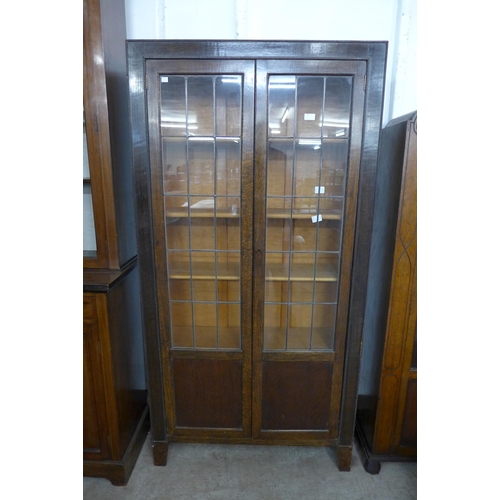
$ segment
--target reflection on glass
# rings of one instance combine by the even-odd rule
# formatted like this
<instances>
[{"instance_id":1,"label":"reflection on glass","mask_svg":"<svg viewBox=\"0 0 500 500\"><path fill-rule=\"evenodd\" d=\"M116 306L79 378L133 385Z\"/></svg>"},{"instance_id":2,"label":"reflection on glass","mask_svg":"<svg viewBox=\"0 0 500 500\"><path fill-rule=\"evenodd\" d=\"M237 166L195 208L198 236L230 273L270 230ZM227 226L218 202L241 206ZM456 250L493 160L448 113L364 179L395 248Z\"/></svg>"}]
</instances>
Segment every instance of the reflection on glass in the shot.
<instances>
[{"instance_id":1,"label":"reflection on glass","mask_svg":"<svg viewBox=\"0 0 500 500\"><path fill-rule=\"evenodd\" d=\"M161 114L162 154L169 304L170 310L170 328L172 347L182 349L241 349L240 313L241 191L241 121L242 75L208 76L175 76L163 75L160 80L162 101Z\"/></svg>"},{"instance_id":2,"label":"reflection on glass","mask_svg":"<svg viewBox=\"0 0 500 500\"><path fill-rule=\"evenodd\" d=\"M85 119L85 113L83 113L83 178L84 182L83 187L83 249L84 257L95 257L97 249L94 217L90 179L90 170Z\"/></svg>"},{"instance_id":3,"label":"reflection on glass","mask_svg":"<svg viewBox=\"0 0 500 500\"><path fill-rule=\"evenodd\" d=\"M90 177L90 172L88 152L87 137L86 129L85 114L83 116L83 179L89 179Z\"/></svg>"},{"instance_id":4,"label":"reflection on glass","mask_svg":"<svg viewBox=\"0 0 500 500\"><path fill-rule=\"evenodd\" d=\"M83 252L95 252L97 249L94 216L92 202L91 188L89 184L84 184L83 187Z\"/></svg>"},{"instance_id":5,"label":"reflection on glass","mask_svg":"<svg viewBox=\"0 0 500 500\"><path fill-rule=\"evenodd\" d=\"M241 134L241 87L242 81L241 76L237 75L217 77L215 83L215 87L216 105L215 109L216 115L216 136L239 137Z\"/></svg>"},{"instance_id":6,"label":"reflection on glass","mask_svg":"<svg viewBox=\"0 0 500 500\"><path fill-rule=\"evenodd\" d=\"M269 77L268 94L267 198L264 327L264 350L333 350L334 346L340 256L342 248L342 225L349 144L352 77L345 76L293 76L273 75Z\"/></svg>"}]
</instances>

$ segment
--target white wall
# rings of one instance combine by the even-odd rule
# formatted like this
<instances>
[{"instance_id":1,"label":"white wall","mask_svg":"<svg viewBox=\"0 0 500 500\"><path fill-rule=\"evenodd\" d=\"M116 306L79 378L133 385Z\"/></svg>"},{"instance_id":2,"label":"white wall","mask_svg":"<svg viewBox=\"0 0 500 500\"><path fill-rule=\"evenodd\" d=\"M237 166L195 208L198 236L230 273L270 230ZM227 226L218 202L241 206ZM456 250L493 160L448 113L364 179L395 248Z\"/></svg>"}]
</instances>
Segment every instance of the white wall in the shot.
<instances>
[{"instance_id":1,"label":"white wall","mask_svg":"<svg viewBox=\"0 0 500 500\"><path fill-rule=\"evenodd\" d=\"M174 0L125 0L127 17L127 36L131 39L149 38L188 39L335 40L387 40L389 45L386 80L383 126L392 118L417 110L416 67L416 6L417 0L311 0L191 0L185 3Z\"/></svg>"}]
</instances>

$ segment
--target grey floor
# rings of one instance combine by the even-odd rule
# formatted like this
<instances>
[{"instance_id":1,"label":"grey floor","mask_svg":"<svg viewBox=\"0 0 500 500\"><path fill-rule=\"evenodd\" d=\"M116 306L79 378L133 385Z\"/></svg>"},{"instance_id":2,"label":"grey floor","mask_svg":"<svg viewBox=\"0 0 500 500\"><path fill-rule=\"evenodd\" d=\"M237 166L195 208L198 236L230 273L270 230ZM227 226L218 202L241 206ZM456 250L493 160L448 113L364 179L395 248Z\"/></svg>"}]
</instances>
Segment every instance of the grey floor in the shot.
<instances>
[{"instance_id":1,"label":"grey floor","mask_svg":"<svg viewBox=\"0 0 500 500\"><path fill-rule=\"evenodd\" d=\"M325 499L372 500L404 500L417 498L417 463L383 463L379 475L368 475L363 468L358 447L353 452L351 472L338 472L335 451L327 448L305 447L180 444L174 443L169 446L167 467L157 467L153 465L151 445L148 436L127 486L113 486L107 479L83 478L83 500L94 500L162 499L171 500L294 500L298 499L319 500Z\"/></svg>"}]
</instances>

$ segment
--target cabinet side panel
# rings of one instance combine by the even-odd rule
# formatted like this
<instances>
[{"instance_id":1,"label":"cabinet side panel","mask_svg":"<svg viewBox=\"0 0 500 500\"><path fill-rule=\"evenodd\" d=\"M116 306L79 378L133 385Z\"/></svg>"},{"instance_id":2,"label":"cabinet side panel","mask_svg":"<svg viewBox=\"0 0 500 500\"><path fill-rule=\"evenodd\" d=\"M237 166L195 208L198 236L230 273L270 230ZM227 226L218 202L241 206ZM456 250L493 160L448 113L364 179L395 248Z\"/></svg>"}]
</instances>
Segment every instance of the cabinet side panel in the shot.
<instances>
[{"instance_id":1,"label":"cabinet side panel","mask_svg":"<svg viewBox=\"0 0 500 500\"><path fill-rule=\"evenodd\" d=\"M363 344L360 375L357 419L370 443L373 437L385 340L386 323L390 292L391 277L402 172L402 167L405 149L406 120L392 125L389 123L381 133L372 235L363 340Z\"/></svg>"},{"instance_id":2,"label":"cabinet side panel","mask_svg":"<svg viewBox=\"0 0 500 500\"><path fill-rule=\"evenodd\" d=\"M118 240L119 264L121 266L137 254L135 230L135 219L131 157L131 135L129 121L128 78L127 74L125 5L123 0L100 0L101 6L101 20L103 31L103 46L105 62L107 100L108 104L110 138L113 167L113 185L114 189Z\"/></svg>"},{"instance_id":3,"label":"cabinet side panel","mask_svg":"<svg viewBox=\"0 0 500 500\"><path fill-rule=\"evenodd\" d=\"M143 344L140 311L138 272L136 267L108 293L108 311L110 331L110 339L113 355L113 369L117 402L118 420L120 428L120 450L123 454L137 426L146 405L146 387Z\"/></svg>"}]
</instances>

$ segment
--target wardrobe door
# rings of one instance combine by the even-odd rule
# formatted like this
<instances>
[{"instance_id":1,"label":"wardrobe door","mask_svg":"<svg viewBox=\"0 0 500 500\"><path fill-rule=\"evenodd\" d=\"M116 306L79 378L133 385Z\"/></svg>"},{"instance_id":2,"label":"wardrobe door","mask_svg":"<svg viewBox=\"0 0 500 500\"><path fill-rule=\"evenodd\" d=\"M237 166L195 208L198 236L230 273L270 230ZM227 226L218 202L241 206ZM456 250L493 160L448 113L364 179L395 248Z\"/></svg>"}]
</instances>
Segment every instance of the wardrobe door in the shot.
<instances>
[{"instance_id":1,"label":"wardrobe door","mask_svg":"<svg viewBox=\"0 0 500 500\"><path fill-rule=\"evenodd\" d=\"M176 436L249 437L251 432L251 395L252 233L254 62L229 60L219 61L151 60L146 66L153 219L158 309L164 364L165 399L169 434Z\"/></svg>"},{"instance_id":2,"label":"wardrobe door","mask_svg":"<svg viewBox=\"0 0 500 500\"><path fill-rule=\"evenodd\" d=\"M254 437L287 441L304 439L325 442L337 439L352 259L362 132L364 94L363 85L367 64L363 61L268 61L257 61L255 232L254 245L255 266L254 297L254 344L253 429Z\"/></svg>"}]
</instances>

